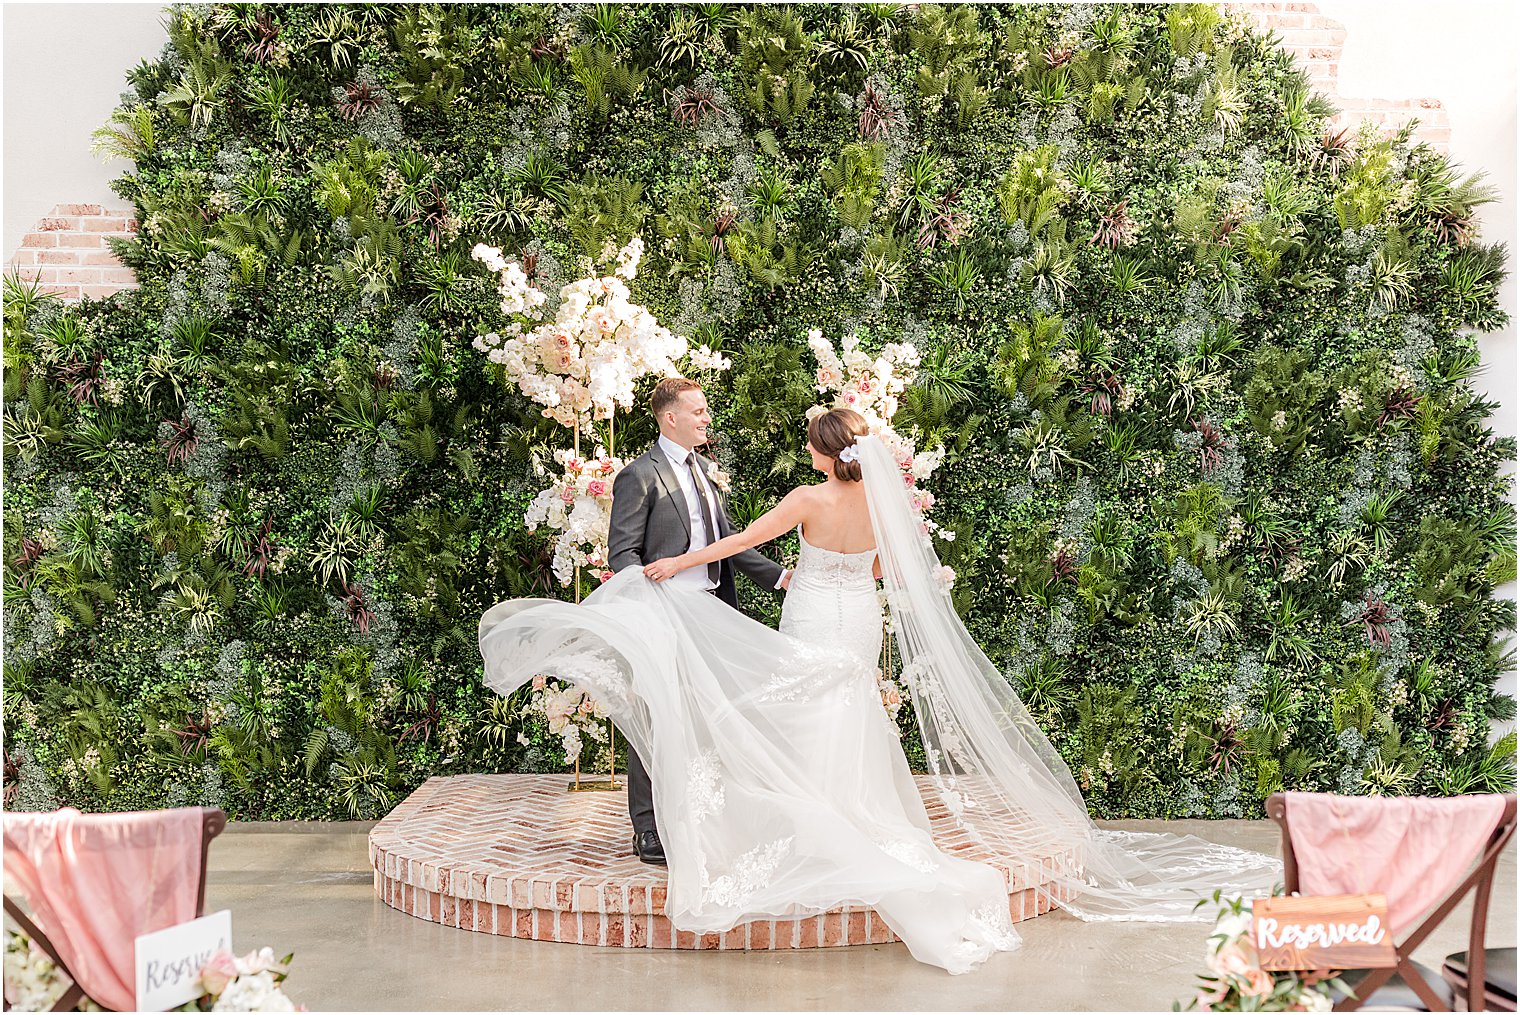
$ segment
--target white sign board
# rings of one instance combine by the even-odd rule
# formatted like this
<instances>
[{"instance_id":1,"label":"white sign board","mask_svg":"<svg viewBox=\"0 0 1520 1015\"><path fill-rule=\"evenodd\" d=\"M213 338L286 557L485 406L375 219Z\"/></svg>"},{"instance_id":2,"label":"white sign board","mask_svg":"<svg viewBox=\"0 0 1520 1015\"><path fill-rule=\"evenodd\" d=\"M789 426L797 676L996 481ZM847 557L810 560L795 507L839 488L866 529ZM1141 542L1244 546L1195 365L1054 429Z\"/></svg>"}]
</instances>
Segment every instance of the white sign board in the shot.
<instances>
[{"instance_id":1,"label":"white sign board","mask_svg":"<svg viewBox=\"0 0 1520 1015\"><path fill-rule=\"evenodd\" d=\"M232 951L231 910L224 910L205 917L136 937L135 948L137 1010L147 1012L166 1011L201 996L199 973L205 962L219 950Z\"/></svg>"}]
</instances>

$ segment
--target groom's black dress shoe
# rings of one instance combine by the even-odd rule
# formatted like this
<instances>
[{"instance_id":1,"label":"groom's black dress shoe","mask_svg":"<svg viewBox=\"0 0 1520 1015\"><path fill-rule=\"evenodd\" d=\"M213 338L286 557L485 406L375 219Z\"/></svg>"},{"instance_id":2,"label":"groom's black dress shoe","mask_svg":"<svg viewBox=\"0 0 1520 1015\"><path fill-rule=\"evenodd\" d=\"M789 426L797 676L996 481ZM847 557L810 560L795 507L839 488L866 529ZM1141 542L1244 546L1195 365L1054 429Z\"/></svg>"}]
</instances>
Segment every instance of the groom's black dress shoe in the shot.
<instances>
[{"instance_id":1,"label":"groom's black dress shoe","mask_svg":"<svg viewBox=\"0 0 1520 1015\"><path fill-rule=\"evenodd\" d=\"M633 841L634 850L640 860L645 863L662 866L667 864L663 846L656 831L647 831L640 833L635 833Z\"/></svg>"}]
</instances>

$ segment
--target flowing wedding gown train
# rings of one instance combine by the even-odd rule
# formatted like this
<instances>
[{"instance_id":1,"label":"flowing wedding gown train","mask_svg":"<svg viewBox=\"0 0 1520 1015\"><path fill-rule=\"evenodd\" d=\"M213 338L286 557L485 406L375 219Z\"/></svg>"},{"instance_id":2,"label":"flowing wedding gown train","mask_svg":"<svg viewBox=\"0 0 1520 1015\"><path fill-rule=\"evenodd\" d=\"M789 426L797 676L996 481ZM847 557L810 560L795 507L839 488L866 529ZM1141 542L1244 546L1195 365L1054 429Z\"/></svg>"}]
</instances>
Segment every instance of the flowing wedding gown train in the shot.
<instances>
[{"instance_id":1,"label":"flowing wedding gown train","mask_svg":"<svg viewBox=\"0 0 1520 1015\"><path fill-rule=\"evenodd\" d=\"M1092 825L1070 773L1001 675L977 648L952 608L932 548L909 504L894 461L879 440L860 438L861 464L878 548L859 554L837 553L802 542L778 632L751 620L708 594L648 580L638 568L626 568L577 606L553 600L515 600L493 606L480 621L486 684L505 695L543 673L575 682L602 701L648 769L669 873L666 914L677 929L719 933L747 920L816 914L848 903L873 907L919 960L958 974L1020 943L1009 916L1007 883L999 870L944 853L932 840L928 815L875 684L883 615L872 570L879 558L907 684L922 729L935 787L967 833L999 855L1070 858L1050 871L1055 901L1085 919L1194 920L1193 903L1213 889L1265 893L1280 870L1277 860L1188 837L1101 832Z\"/></svg>"},{"instance_id":2,"label":"flowing wedding gown train","mask_svg":"<svg viewBox=\"0 0 1520 1015\"><path fill-rule=\"evenodd\" d=\"M587 688L606 705L651 774L657 818L668 861L667 917L681 930L719 933L749 919L814 915L845 904L870 905L904 941L917 959L958 973L1019 942L1008 915L1005 877L994 868L944 855L933 843L927 813L901 750L897 728L880 704L874 661L881 643L881 610L871 572L875 554L840 555L805 544L785 602L781 632L751 621L702 591L652 583L636 568L625 569L578 606L543 599L502 603L485 615L481 638L489 685L504 693L546 670Z\"/></svg>"}]
</instances>

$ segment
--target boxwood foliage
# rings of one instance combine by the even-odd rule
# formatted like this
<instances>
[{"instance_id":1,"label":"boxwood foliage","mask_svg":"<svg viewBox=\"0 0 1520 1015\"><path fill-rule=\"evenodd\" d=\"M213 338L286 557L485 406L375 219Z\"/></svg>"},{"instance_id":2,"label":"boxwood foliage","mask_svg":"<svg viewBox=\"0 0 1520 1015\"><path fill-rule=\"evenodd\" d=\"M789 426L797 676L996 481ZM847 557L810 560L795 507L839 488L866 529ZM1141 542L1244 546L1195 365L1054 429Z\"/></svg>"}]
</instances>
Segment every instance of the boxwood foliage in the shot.
<instances>
[{"instance_id":1,"label":"boxwood foliage","mask_svg":"<svg viewBox=\"0 0 1520 1015\"><path fill-rule=\"evenodd\" d=\"M1515 576L1515 522L1505 470L1516 445L1491 433L1474 334L1500 326L1505 250L1481 243L1472 214L1492 193L1406 131L1342 130L1275 40L1211 5L194 5L168 10L169 45L137 67L98 143L126 167L114 187L138 212L141 234L115 249L139 274L137 291L67 307L12 278L5 301L5 791L10 807L120 809L211 802L247 819L374 817L436 773L563 769L548 733L481 687L474 625L485 607L508 596L567 595L548 574L545 534L526 533L521 517L562 434L501 381L470 340L501 322L492 280L468 254L477 241L500 246L552 293L635 233L650 245L635 294L671 326L732 355L734 369L708 383L741 523L806 481L801 415L818 398L805 333L916 343L924 362L897 421L949 453L933 484L965 620L1066 757L1099 816L1251 816L1275 789L1452 794L1512 787L1514 738L1490 745L1490 723L1515 714L1494 680L1510 667L1514 605L1492 593ZM621 421L618 446L636 451L653 436L647 418ZM745 589L750 611L775 621L774 594ZM921 762L907 710L906 749Z\"/></svg>"}]
</instances>

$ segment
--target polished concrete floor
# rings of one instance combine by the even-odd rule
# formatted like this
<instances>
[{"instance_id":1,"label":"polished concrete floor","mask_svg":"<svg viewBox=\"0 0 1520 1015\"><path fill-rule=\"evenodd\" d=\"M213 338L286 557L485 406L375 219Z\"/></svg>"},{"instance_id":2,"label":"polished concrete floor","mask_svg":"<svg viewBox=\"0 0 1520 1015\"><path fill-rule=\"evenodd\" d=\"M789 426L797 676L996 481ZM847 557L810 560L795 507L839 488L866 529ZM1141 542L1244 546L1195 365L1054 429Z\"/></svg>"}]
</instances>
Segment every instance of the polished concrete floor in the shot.
<instances>
[{"instance_id":1,"label":"polished concrete floor","mask_svg":"<svg viewBox=\"0 0 1520 1015\"><path fill-rule=\"evenodd\" d=\"M267 945L296 956L286 990L312 1010L1162 1010L1191 996L1194 977L1201 969L1208 926L1131 923L1085 924L1059 912L1019 925L1025 944L1019 952L998 955L972 974L954 977L913 961L901 945L781 953L691 952L607 949L499 938L435 925L391 910L374 897L366 852L367 823L233 825L211 848L207 911L231 908L238 949ZM1113 827L1188 832L1229 844L1276 853L1278 830L1271 822L1218 822L1118 822ZM1501 862L1489 927L1491 947L1516 944L1516 862L1513 842ZM1415 953L1430 964L1466 946L1467 912L1465 905Z\"/></svg>"}]
</instances>

